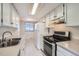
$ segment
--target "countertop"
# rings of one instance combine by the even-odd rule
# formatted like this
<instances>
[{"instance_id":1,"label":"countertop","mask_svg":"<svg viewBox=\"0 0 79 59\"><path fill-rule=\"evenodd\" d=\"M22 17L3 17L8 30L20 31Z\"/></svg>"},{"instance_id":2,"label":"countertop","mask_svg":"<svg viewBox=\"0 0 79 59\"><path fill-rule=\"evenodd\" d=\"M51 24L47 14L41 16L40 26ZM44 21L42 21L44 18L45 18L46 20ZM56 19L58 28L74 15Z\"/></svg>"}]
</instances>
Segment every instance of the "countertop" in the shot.
<instances>
[{"instance_id":1,"label":"countertop","mask_svg":"<svg viewBox=\"0 0 79 59\"><path fill-rule=\"evenodd\" d=\"M21 45L21 40L17 45L11 46L0 48L0 56L17 56L21 47L22 43Z\"/></svg>"},{"instance_id":2,"label":"countertop","mask_svg":"<svg viewBox=\"0 0 79 59\"><path fill-rule=\"evenodd\" d=\"M79 40L77 39L73 39L73 40L61 42L57 42L57 45L63 48L64 49L65 49L74 54L78 56L79 56Z\"/></svg>"}]
</instances>

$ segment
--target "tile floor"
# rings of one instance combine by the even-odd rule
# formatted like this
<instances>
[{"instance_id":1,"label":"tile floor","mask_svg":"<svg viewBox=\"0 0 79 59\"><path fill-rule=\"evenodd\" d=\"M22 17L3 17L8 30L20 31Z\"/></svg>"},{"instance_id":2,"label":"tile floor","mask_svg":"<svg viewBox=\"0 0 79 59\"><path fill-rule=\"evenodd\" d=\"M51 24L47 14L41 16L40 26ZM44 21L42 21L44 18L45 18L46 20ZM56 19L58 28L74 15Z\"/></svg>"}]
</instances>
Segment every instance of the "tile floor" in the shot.
<instances>
[{"instance_id":1,"label":"tile floor","mask_svg":"<svg viewBox=\"0 0 79 59\"><path fill-rule=\"evenodd\" d=\"M22 56L44 56L44 55L41 51L36 48L34 44L34 40L33 39L29 39L27 40L26 41L26 45L24 51L24 55Z\"/></svg>"}]
</instances>

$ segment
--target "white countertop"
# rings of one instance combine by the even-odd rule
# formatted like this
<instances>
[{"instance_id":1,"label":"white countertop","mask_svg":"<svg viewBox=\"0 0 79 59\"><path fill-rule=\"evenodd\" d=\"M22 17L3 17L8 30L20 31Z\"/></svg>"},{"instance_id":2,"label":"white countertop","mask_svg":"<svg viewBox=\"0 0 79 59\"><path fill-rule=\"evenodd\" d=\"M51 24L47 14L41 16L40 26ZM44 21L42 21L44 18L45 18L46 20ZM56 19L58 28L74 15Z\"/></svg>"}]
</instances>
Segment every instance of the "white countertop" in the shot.
<instances>
[{"instance_id":1,"label":"white countertop","mask_svg":"<svg viewBox=\"0 0 79 59\"><path fill-rule=\"evenodd\" d=\"M57 45L73 53L76 55L79 55L79 40L75 39L73 39L73 40L61 42L57 42Z\"/></svg>"},{"instance_id":2,"label":"white countertop","mask_svg":"<svg viewBox=\"0 0 79 59\"><path fill-rule=\"evenodd\" d=\"M17 45L5 47L0 48L0 56L17 56L19 53L20 48L21 50L21 44L22 46L21 42L21 40Z\"/></svg>"}]
</instances>

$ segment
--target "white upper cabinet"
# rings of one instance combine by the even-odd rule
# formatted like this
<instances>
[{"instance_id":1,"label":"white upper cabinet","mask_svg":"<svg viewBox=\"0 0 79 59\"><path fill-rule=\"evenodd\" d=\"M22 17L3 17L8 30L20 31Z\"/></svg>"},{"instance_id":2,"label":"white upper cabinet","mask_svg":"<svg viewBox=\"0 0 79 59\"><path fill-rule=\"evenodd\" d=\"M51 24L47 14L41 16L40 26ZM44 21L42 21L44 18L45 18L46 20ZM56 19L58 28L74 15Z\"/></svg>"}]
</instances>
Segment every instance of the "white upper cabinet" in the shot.
<instances>
[{"instance_id":1,"label":"white upper cabinet","mask_svg":"<svg viewBox=\"0 0 79 59\"><path fill-rule=\"evenodd\" d=\"M67 4L61 4L59 5L53 10L48 14L50 16L46 16L46 26L48 27L54 26L52 24L54 23L55 24L59 22L64 23L66 23L66 26L79 26L79 3L69 3ZM50 26L50 25L51 25L52 26Z\"/></svg>"},{"instance_id":2,"label":"white upper cabinet","mask_svg":"<svg viewBox=\"0 0 79 59\"><path fill-rule=\"evenodd\" d=\"M57 12L56 17L59 18L60 18L64 16L64 4L60 4L56 9L56 14Z\"/></svg>"},{"instance_id":3,"label":"white upper cabinet","mask_svg":"<svg viewBox=\"0 0 79 59\"><path fill-rule=\"evenodd\" d=\"M49 13L46 17L46 27L53 27L53 25L51 25L60 21L63 23L65 22L65 9L64 4L61 4L59 5Z\"/></svg>"},{"instance_id":4,"label":"white upper cabinet","mask_svg":"<svg viewBox=\"0 0 79 59\"><path fill-rule=\"evenodd\" d=\"M50 14L50 20L54 20L54 9Z\"/></svg>"},{"instance_id":5,"label":"white upper cabinet","mask_svg":"<svg viewBox=\"0 0 79 59\"><path fill-rule=\"evenodd\" d=\"M45 17L46 21L46 27L51 27L49 26L50 24L49 25L50 20L50 16L49 18L50 15L49 14Z\"/></svg>"},{"instance_id":6,"label":"white upper cabinet","mask_svg":"<svg viewBox=\"0 0 79 59\"><path fill-rule=\"evenodd\" d=\"M12 26L15 27L16 27L16 12L12 6Z\"/></svg>"},{"instance_id":7,"label":"white upper cabinet","mask_svg":"<svg viewBox=\"0 0 79 59\"><path fill-rule=\"evenodd\" d=\"M55 9L50 12L50 20L54 20L60 18L64 16L64 4L59 4L61 5L58 5Z\"/></svg>"},{"instance_id":8,"label":"white upper cabinet","mask_svg":"<svg viewBox=\"0 0 79 59\"><path fill-rule=\"evenodd\" d=\"M1 2L0 4L0 27L1 25Z\"/></svg>"},{"instance_id":9,"label":"white upper cabinet","mask_svg":"<svg viewBox=\"0 0 79 59\"><path fill-rule=\"evenodd\" d=\"M13 5L8 3L1 3L0 6L0 26L7 26L15 28L17 28L17 24L16 26L17 22L19 25L19 16Z\"/></svg>"},{"instance_id":10,"label":"white upper cabinet","mask_svg":"<svg viewBox=\"0 0 79 59\"><path fill-rule=\"evenodd\" d=\"M10 20L10 4L4 3L3 6L3 26L10 26L11 23L10 22L11 18Z\"/></svg>"},{"instance_id":11,"label":"white upper cabinet","mask_svg":"<svg viewBox=\"0 0 79 59\"><path fill-rule=\"evenodd\" d=\"M12 13L11 12L12 16L11 20L12 18L11 22L13 27L17 28L17 25L19 28L19 22L20 24L19 19L20 21L19 16L17 12L13 6L11 7Z\"/></svg>"},{"instance_id":12,"label":"white upper cabinet","mask_svg":"<svg viewBox=\"0 0 79 59\"><path fill-rule=\"evenodd\" d=\"M20 19L18 14L16 12L16 19L15 17L16 21L15 19L15 25L18 30L20 29Z\"/></svg>"},{"instance_id":13,"label":"white upper cabinet","mask_svg":"<svg viewBox=\"0 0 79 59\"><path fill-rule=\"evenodd\" d=\"M12 18L11 23L12 21L12 26L16 28L19 28L20 22L19 23L20 19L20 18L17 12L12 5Z\"/></svg>"},{"instance_id":14,"label":"white upper cabinet","mask_svg":"<svg viewBox=\"0 0 79 59\"><path fill-rule=\"evenodd\" d=\"M66 4L66 11L67 9L66 14L67 12L66 21L66 25L69 26L79 26L79 3L68 3L70 4Z\"/></svg>"}]
</instances>

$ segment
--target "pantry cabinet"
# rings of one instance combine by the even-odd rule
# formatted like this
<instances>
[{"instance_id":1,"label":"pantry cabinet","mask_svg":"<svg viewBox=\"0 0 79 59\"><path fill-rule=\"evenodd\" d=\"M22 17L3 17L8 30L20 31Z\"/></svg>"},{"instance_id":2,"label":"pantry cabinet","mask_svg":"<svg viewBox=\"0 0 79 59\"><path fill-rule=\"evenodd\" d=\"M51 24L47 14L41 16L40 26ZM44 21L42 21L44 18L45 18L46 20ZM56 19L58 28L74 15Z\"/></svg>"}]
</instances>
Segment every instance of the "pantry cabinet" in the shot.
<instances>
[{"instance_id":1,"label":"pantry cabinet","mask_svg":"<svg viewBox=\"0 0 79 59\"><path fill-rule=\"evenodd\" d=\"M19 16L13 5L8 3L1 3L0 6L0 26L7 26L15 28L17 28L17 25L15 24L19 24Z\"/></svg>"},{"instance_id":2,"label":"pantry cabinet","mask_svg":"<svg viewBox=\"0 0 79 59\"><path fill-rule=\"evenodd\" d=\"M66 25L69 26L79 26L79 4L77 3L69 3L67 4L66 5L66 11L67 9L66 14L67 12L66 19L67 17Z\"/></svg>"},{"instance_id":3,"label":"pantry cabinet","mask_svg":"<svg viewBox=\"0 0 79 59\"><path fill-rule=\"evenodd\" d=\"M59 46L57 46L57 56L76 56L76 55L70 52L63 48Z\"/></svg>"}]
</instances>

